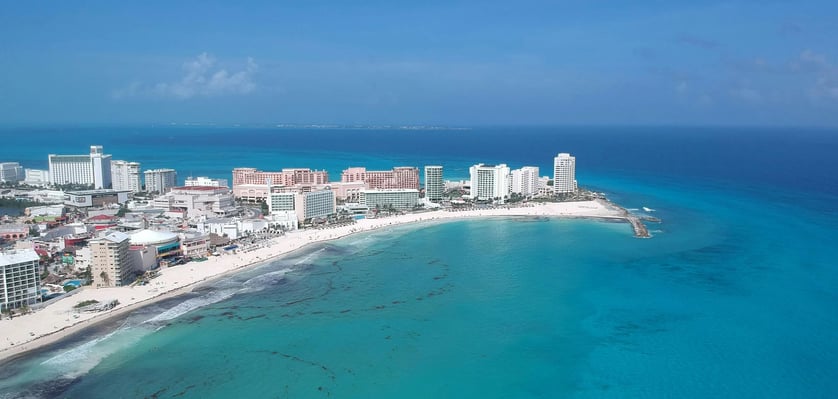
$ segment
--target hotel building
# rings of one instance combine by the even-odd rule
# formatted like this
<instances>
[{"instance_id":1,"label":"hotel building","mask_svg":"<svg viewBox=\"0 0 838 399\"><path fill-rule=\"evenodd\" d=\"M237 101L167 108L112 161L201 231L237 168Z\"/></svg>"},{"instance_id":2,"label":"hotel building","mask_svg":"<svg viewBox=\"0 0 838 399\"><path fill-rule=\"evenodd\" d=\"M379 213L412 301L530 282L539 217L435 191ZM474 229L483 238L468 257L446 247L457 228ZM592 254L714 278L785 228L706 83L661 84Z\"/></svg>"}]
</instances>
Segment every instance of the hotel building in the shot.
<instances>
[{"instance_id":1,"label":"hotel building","mask_svg":"<svg viewBox=\"0 0 838 399\"><path fill-rule=\"evenodd\" d=\"M267 172L258 170L254 168L235 168L233 171L233 195L237 198L252 201L262 201L266 199L270 190L270 186L277 185L289 186L303 185L316 186L323 185L328 183L328 173L324 170L317 171L305 168L290 168L277 172Z\"/></svg>"},{"instance_id":2,"label":"hotel building","mask_svg":"<svg viewBox=\"0 0 838 399\"><path fill-rule=\"evenodd\" d=\"M289 211L295 211L299 222L316 218L325 218L336 213L336 199L333 191L329 189L323 189L307 192L301 191L297 188L280 186L273 186L268 197L268 204L271 215L278 214Z\"/></svg>"},{"instance_id":3,"label":"hotel building","mask_svg":"<svg viewBox=\"0 0 838 399\"><path fill-rule=\"evenodd\" d=\"M559 153L554 159L553 189L555 194L572 193L577 191L577 182L575 176L575 158L568 153Z\"/></svg>"},{"instance_id":4,"label":"hotel building","mask_svg":"<svg viewBox=\"0 0 838 399\"><path fill-rule=\"evenodd\" d=\"M229 187L227 179L217 179L206 177L188 177L185 181L184 185L188 187L196 186L205 187Z\"/></svg>"},{"instance_id":5,"label":"hotel building","mask_svg":"<svg viewBox=\"0 0 838 399\"><path fill-rule=\"evenodd\" d=\"M370 209L387 209L391 207L397 210L409 210L419 204L419 191L415 189L385 189L383 190L365 190L360 192L360 204L364 205Z\"/></svg>"},{"instance_id":6,"label":"hotel building","mask_svg":"<svg viewBox=\"0 0 838 399\"><path fill-rule=\"evenodd\" d=\"M438 203L442 201L444 188L443 171L443 166L425 166L424 171L425 193L425 197L430 201Z\"/></svg>"},{"instance_id":7,"label":"hotel building","mask_svg":"<svg viewBox=\"0 0 838 399\"><path fill-rule=\"evenodd\" d=\"M36 303L39 297L39 257L34 249L21 249L5 252L0 252L0 293L0 309L12 309Z\"/></svg>"},{"instance_id":8,"label":"hotel building","mask_svg":"<svg viewBox=\"0 0 838 399\"><path fill-rule=\"evenodd\" d=\"M519 194L525 197L530 197L538 193L539 185L539 168L532 166L526 166L519 169L512 170L511 175L511 192Z\"/></svg>"},{"instance_id":9,"label":"hotel building","mask_svg":"<svg viewBox=\"0 0 838 399\"><path fill-rule=\"evenodd\" d=\"M269 185L279 185L292 186L296 184L323 184L328 183L328 173L324 170L317 171L306 168L291 168L283 169L278 172L267 172L258 170L254 168L235 168L233 171L233 189L237 186L246 184Z\"/></svg>"},{"instance_id":10,"label":"hotel building","mask_svg":"<svg viewBox=\"0 0 838 399\"><path fill-rule=\"evenodd\" d=\"M353 167L343 170L341 177L341 182L345 183L363 181L367 189L419 189L419 170L415 167L396 167L389 171L368 171L363 167Z\"/></svg>"},{"instance_id":11,"label":"hotel building","mask_svg":"<svg viewBox=\"0 0 838 399\"><path fill-rule=\"evenodd\" d=\"M120 232L112 232L103 237L89 241L89 245L91 252L91 270L94 287L99 288L112 287L128 285L134 280L135 274L135 270L133 257L129 256L130 240L129 236Z\"/></svg>"},{"instance_id":12,"label":"hotel building","mask_svg":"<svg viewBox=\"0 0 838 399\"><path fill-rule=\"evenodd\" d=\"M45 186L50 184L50 175L48 170L30 169L24 169L25 178L24 183L28 185L37 186Z\"/></svg>"},{"instance_id":13,"label":"hotel building","mask_svg":"<svg viewBox=\"0 0 838 399\"><path fill-rule=\"evenodd\" d=\"M147 192L165 193L169 188L177 186L177 172L173 169L155 169L153 170L148 170L144 172L145 178L145 187Z\"/></svg>"},{"instance_id":14,"label":"hotel building","mask_svg":"<svg viewBox=\"0 0 838 399\"><path fill-rule=\"evenodd\" d=\"M111 172L113 189L123 191L129 191L133 193L140 192L142 188L140 174L140 163L134 162L129 162L121 160L111 161Z\"/></svg>"},{"instance_id":15,"label":"hotel building","mask_svg":"<svg viewBox=\"0 0 838 399\"><path fill-rule=\"evenodd\" d=\"M485 165L481 163L470 167L471 190L470 195L471 199L482 200L494 200L503 203L510 193L510 169L506 164L494 165Z\"/></svg>"},{"instance_id":16,"label":"hotel building","mask_svg":"<svg viewBox=\"0 0 838 399\"><path fill-rule=\"evenodd\" d=\"M90 155L60 155L50 154L48 157L50 180L51 184L89 184L93 185L95 189L111 188L111 155L107 155L103 154L103 146L90 146Z\"/></svg>"},{"instance_id":17,"label":"hotel building","mask_svg":"<svg viewBox=\"0 0 838 399\"><path fill-rule=\"evenodd\" d=\"M21 181L25 179L25 175L24 170L19 163L15 162L2 162L0 165L0 183L13 182L17 182Z\"/></svg>"},{"instance_id":18,"label":"hotel building","mask_svg":"<svg viewBox=\"0 0 838 399\"><path fill-rule=\"evenodd\" d=\"M292 186L282 186L289 190L293 190L307 192L328 189L333 191L335 198L344 201L357 201L359 196L360 191L365 190L365 185L362 181L345 183L341 182L333 182L322 184L296 184ZM259 202L264 201L268 198L273 186L265 184L244 184L236 186L233 190L233 194L235 198L253 202Z\"/></svg>"}]
</instances>

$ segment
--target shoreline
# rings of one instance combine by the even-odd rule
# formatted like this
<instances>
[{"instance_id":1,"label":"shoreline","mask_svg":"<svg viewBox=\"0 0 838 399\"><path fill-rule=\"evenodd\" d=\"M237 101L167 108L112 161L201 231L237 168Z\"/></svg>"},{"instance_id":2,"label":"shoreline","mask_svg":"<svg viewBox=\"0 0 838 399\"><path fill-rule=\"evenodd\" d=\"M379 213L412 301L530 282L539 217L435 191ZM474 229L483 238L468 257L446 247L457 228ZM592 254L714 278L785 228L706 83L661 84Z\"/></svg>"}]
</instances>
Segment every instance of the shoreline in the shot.
<instances>
[{"instance_id":1,"label":"shoreline","mask_svg":"<svg viewBox=\"0 0 838 399\"><path fill-rule=\"evenodd\" d=\"M0 341L0 364L8 363L31 351L42 348L80 331L123 315L147 305L189 293L200 285L274 260L312 244L330 241L361 233L410 224L501 217L536 217L631 222L625 209L604 199L578 202L537 203L521 207L451 211L440 210L370 219L362 219L353 224L333 228L297 230L267 241L260 247L242 252L213 257L204 262L192 262L160 270L160 275L145 286L119 287L96 289L87 287L77 294L60 299L32 313L0 321L0 335L6 339ZM73 313L73 306L79 302L93 299L103 302L116 299L120 304L110 310L94 313Z\"/></svg>"}]
</instances>

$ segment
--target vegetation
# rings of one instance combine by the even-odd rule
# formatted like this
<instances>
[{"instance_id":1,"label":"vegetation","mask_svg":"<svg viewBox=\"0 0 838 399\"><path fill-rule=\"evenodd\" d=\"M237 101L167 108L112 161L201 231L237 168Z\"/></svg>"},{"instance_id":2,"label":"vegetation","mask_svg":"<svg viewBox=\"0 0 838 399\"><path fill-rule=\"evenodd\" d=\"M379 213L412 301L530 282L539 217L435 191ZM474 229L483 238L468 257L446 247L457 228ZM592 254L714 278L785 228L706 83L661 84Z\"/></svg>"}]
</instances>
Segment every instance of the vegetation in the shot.
<instances>
[{"instance_id":1,"label":"vegetation","mask_svg":"<svg viewBox=\"0 0 838 399\"><path fill-rule=\"evenodd\" d=\"M86 300L80 302L73 306L77 309L82 308L91 305L100 303L96 300Z\"/></svg>"},{"instance_id":2,"label":"vegetation","mask_svg":"<svg viewBox=\"0 0 838 399\"><path fill-rule=\"evenodd\" d=\"M70 292L78 288L76 286L71 284L66 284L68 285L63 286L64 291L66 292Z\"/></svg>"},{"instance_id":3,"label":"vegetation","mask_svg":"<svg viewBox=\"0 0 838 399\"><path fill-rule=\"evenodd\" d=\"M0 207L11 208L23 209L28 207L35 206L43 205L42 203L28 200L27 199L5 198L0 198Z\"/></svg>"},{"instance_id":4,"label":"vegetation","mask_svg":"<svg viewBox=\"0 0 838 399\"><path fill-rule=\"evenodd\" d=\"M86 269L78 275L84 282L83 284L86 285L91 285L92 283L92 273L90 267Z\"/></svg>"},{"instance_id":5,"label":"vegetation","mask_svg":"<svg viewBox=\"0 0 838 399\"><path fill-rule=\"evenodd\" d=\"M77 191L90 190L94 189L94 184L56 184L54 187L62 191Z\"/></svg>"},{"instance_id":6,"label":"vegetation","mask_svg":"<svg viewBox=\"0 0 838 399\"><path fill-rule=\"evenodd\" d=\"M117 217L124 217L128 210L127 204L122 204L116 214Z\"/></svg>"},{"instance_id":7,"label":"vegetation","mask_svg":"<svg viewBox=\"0 0 838 399\"><path fill-rule=\"evenodd\" d=\"M107 272L103 271L102 271L99 276L101 277L103 281L106 286L110 286L110 278Z\"/></svg>"}]
</instances>

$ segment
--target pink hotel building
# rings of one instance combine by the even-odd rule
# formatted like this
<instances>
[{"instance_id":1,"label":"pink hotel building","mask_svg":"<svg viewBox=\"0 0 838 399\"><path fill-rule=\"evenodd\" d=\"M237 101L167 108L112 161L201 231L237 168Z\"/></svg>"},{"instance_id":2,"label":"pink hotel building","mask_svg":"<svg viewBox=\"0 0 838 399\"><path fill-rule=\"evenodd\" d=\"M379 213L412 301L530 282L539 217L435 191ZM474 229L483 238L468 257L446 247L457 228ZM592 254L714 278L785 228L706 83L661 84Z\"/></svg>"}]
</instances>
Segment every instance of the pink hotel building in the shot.
<instances>
[{"instance_id":1,"label":"pink hotel building","mask_svg":"<svg viewBox=\"0 0 838 399\"><path fill-rule=\"evenodd\" d=\"M268 172L260 171L254 168L233 168L233 194L237 198L253 201L261 201L267 198L270 191L270 186L278 186L293 187L303 192L317 189L328 188L335 192L335 197L339 199L356 200L361 190L368 189L419 189L419 169L415 167L397 167L389 171L368 171L363 167L353 167L342 171L341 182L329 183L327 171L313 171L309 169L284 169L280 172Z\"/></svg>"},{"instance_id":2,"label":"pink hotel building","mask_svg":"<svg viewBox=\"0 0 838 399\"><path fill-rule=\"evenodd\" d=\"M281 185L289 186L297 184L324 184L328 183L328 172L324 170L317 171L306 168L283 169L279 172L268 172L260 171L254 168L235 168L233 171L233 186L245 184L258 184Z\"/></svg>"},{"instance_id":3,"label":"pink hotel building","mask_svg":"<svg viewBox=\"0 0 838 399\"><path fill-rule=\"evenodd\" d=\"M267 172L258 170L254 168L235 168L232 173L233 175L233 193L236 198L243 198L253 200L260 200L267 197L268 190L268 186L273 185L293 186L298 185L319 185L328 183L328 172L324 170L317 171L306 168L283 169L279 172Z\"/></svg>"},{"instance_id":4,"label":"pink hotel building","mask_svg":"<svg viewBox=\"0 0 838 399\"><path fill-rule=\"evenodd\" d=\"M368 171L363 167L353 167L344 170L341 175L341 182L346 183L363 181L367 189L419 189L419 169L415 167L396 167L389 171Z\"/></svg>"}]
</instances>

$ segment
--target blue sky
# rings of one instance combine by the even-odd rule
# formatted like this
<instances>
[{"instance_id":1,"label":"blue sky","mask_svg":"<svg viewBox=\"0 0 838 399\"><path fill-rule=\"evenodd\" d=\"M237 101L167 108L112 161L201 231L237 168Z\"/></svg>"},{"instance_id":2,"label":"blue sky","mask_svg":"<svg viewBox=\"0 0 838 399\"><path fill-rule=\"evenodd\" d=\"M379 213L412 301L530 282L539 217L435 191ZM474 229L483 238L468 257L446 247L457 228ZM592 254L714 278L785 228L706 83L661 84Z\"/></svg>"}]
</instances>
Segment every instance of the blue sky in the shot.
<instances>
[{"instance_id":1,"label":"blue sky","mask_svg":"<svg viewBox=\"0 0 838 399\"><path fill-rule=\"evenodd\" d=\"M633 1L463 2L441 1L320 2L134 2L3 2L0 14L0 124L273 123L328 123L472 125L527 124L838 126L838 1L729 2Z\"/></svg>"}]
</instances>

